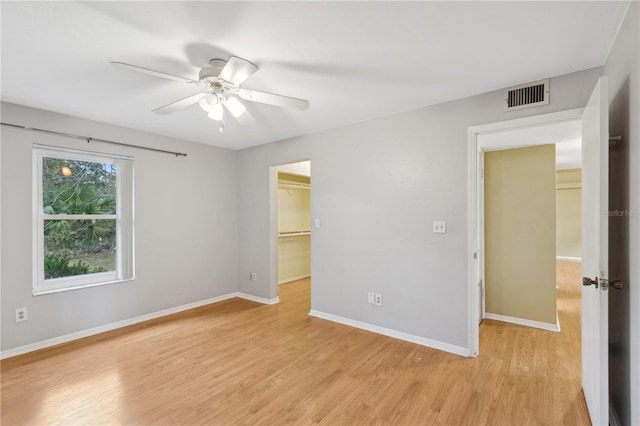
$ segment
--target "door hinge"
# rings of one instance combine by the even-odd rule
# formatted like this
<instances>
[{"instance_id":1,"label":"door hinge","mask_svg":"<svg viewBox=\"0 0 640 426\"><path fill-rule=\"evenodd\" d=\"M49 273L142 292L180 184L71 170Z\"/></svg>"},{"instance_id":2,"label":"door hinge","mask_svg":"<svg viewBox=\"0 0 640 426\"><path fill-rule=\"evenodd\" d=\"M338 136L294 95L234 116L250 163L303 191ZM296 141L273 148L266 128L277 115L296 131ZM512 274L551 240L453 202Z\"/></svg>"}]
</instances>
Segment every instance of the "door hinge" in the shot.
<instances>
[{"instance_id":1,"label":"door hinge","mask_svg":"<svg viewBox=\"0 0 640 426\"><path fill-rule=\"evenodd\" d=\"M618 290L623 290L623 282L620 280L615 280L611 282L607 279L595 277L593 281L587 277L583 277L583 286L594 285L597 289L600 285L600 289L603 291L607 291L610 286Z\"/></svg>"},{"instance_id":2,"label":"door hinge","mask_svg":"<svg viewBox=\"0 0 640 426\"><path fill-rule=\"evenodd\" d=\"M597 276L592 280L587 277L583 277L582 281L582 285L585 286L587 286L594 285L596 289L598 288L599 284L599 280Z\"/></svg>"}]
</instances>

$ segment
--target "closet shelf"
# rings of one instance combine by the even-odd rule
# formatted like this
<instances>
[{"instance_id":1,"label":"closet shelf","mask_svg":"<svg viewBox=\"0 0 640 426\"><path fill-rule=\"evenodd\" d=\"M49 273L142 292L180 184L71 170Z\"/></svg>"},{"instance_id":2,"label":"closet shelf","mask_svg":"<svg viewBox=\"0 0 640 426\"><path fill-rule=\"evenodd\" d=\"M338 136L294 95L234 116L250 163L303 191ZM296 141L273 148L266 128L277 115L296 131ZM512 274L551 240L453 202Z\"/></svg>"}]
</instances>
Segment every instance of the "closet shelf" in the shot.
<instances>
[{"instance_id":1,"label":"closet shelf","mask_svg":"<svg viewBox=\"0 0 640 426\"><path fill-rule=\"evenodd\" d=\"M295 236L310 235L312 231L308 230L303 230L301 231L282 232L278 233L278 237L288 237Z\"/></svg>"},{"instance_id":2,"label":"closet shelf","mask_svg":"<svg viewBox=\"0 0 640 426\"><path fill-rule=\"evenodd\" d=\"M278 186L279 189L297 189L310 190L311 187L310 184L298 183L279 183Z\"/></svg>"}]
</instances>

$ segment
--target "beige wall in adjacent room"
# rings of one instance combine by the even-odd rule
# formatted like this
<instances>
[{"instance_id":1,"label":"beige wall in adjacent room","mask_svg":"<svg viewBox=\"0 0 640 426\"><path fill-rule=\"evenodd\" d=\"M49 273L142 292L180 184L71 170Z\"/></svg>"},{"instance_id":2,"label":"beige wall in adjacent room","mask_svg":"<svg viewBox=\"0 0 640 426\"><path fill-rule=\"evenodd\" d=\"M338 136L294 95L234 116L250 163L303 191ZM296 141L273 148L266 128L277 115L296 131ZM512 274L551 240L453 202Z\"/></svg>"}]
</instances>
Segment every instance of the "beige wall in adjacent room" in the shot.
<instances>
[{"instance_id":1,"label":"beige wall in adjacent room","mask_svg":"<svg viewBox=\"0 0 640 426\"><path fill-rule=\"evenodd\" d=\"M557 170L556 188L556 218L557 222L556 227L556 255L568 257L581 257L581 169Z\"/></svg>"},{"instance_id":2,"label":"beige wall in adjacent room","mask_svg":"<svg viewBox=\"0 0 640 426\"><path fill-rule=\"evenodd\" d=\"M556 235L556 192L555 145L538 146L485 153L485 246L486 312L499 315L553 324L556 324L556 286L555 279Z\"/></svg>"},{"instance_id":3,"label":"beige wall in adjacent room","mask_svg":"<svg viewBox=\"0 0 640 426\"><path fill-rule=\"evenodd\" d=\"M286 233L309 232L311 224L310 201L310 177L279 172L278 177L278 283L280 284L307 277L311 274L311 235L293 235L287 236L279 234Z\"/></svg>"}]
</instances>

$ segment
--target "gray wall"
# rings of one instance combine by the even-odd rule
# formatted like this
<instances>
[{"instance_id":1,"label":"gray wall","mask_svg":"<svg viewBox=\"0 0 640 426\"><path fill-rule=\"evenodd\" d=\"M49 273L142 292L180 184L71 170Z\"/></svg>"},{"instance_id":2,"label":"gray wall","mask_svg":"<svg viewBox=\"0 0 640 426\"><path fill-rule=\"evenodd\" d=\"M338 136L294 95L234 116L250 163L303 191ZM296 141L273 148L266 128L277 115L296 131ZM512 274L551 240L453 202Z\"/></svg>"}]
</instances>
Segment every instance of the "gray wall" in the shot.
<instances>
[{"instance_id":1,"label":"gray wall","mask_svg":"<svg viewBox=\"0 0 640 426\"><path fill-rule=\"evenodd\" d=\"M1 126L1 207L2 259L1 282L2 334L1 349L5 350L177 306L235 292L237 288L237 215L236 152L51 113L2 103L2 121L177 151L186 152L187 158L135 149L82 141ZM32 143L47 144L135 156L135 241L136 279L132 282L82 289L33 297L31 293L32 283ZM14 309L28 307L29 321L18 323L14 322Z\"/></svg>"},{"instance_id":2,"label":"gray wall","mask_svg":"<svg viewBox=\"0 0 640 426\"><path fill-rule=\"evenodd\" d=\"M610 398L622 425L640 425L640 171L640 68L639 64L640 48L640 4L635 0L630 6L625 20L612 47L604 69L609 79L610 123L609 131L611 136L622 136L622 140L610 153L610 210L623 212L610 217L609 266L610 279L622 279L625 286L622 291L609 290L610 384Z\"/></svg>"},{"instance_id":3,"label":"gray wall","mask_svg":"<svg viewBox=\"0 0 640 426\"><path fill-rule=\"evenodd\" d=\"M240 151L238 168L239 188L238 266L240 291L262 297L273 298L277 296L275 272L275 223L270 216L275 198L271 193L275 185L270 166L310 158L313 172L312 217L321 219L321 229L312 229L312 309L461 347L467 348L467 131L472 126L545 113L584 107L602 69L597 68L551 79L551 102L548 106L507 113L503 112L502 91L497 91L328 131ZM381 293L385 300L382 308L367 304L368 291ZM446 220L447 234L432 234L433 220ZM249 272L257 272L257 282L248 282Z\"/></svg>"}]
</instances>

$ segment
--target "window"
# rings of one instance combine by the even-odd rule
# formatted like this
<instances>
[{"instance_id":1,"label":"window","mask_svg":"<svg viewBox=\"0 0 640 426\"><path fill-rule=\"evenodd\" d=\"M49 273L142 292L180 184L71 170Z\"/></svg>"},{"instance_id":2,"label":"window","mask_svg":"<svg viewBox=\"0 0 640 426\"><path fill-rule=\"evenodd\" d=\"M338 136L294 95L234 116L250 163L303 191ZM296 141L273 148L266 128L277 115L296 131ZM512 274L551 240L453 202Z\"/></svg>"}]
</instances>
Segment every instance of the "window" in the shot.
<instances>
[{"instance_id":1,"label":"window","mask_svg":"<svg viewBox=\"0 0 640 426\"><path fill-rule=\"evenodd\" d=\"M133 279L133 161L129 158L112 156L40 146L34 146L34 270L33 291L34 295L117 282Z\"/></svg>"}]
</instances>

